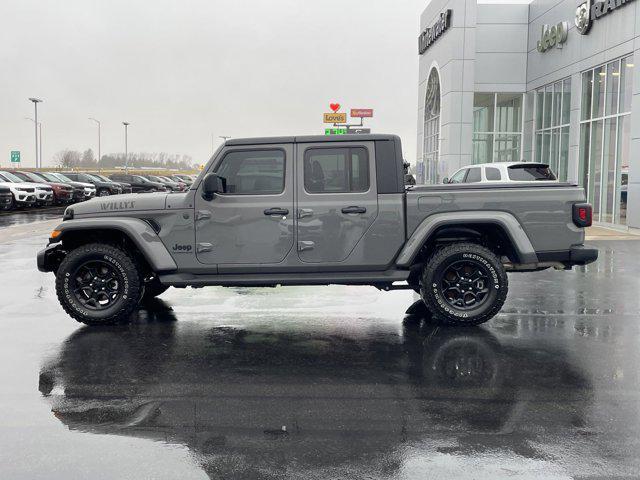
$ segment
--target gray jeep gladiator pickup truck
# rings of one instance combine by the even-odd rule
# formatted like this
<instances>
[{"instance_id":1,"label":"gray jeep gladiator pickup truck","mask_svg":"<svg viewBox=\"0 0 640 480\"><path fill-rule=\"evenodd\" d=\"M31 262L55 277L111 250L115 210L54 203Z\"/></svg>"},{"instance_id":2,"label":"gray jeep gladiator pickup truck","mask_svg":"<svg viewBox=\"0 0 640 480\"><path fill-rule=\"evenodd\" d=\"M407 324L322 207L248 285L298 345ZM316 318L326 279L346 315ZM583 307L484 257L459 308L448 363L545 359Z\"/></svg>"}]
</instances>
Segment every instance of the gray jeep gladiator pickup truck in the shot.
<instances>
[{"instance_id":1,"label":"gray jeep gladiator pickup truck","mask_svg":"<svg viewBox=\"0 0 640 480\"><path fill-rule=\"evenodd\" d=\"M369 285L384 290L403 288L416 290L435 319L457 325L472 325L487 321L499 311L507 297L507 271L522 272L553 268L565 269L595 261L598 251L584 246L584 227L591 225L591 206L585 202L583 188L565 183L537 182L405 186L400 137L392 135L346 135L333 137L311 136L235 139L224 142L186 193L125 194L114 198L97 198L66 209L63 222L52 231L48 246L37 254L38 269L55 273L57 295L65 311L76 320L89 324L105 324L128 320L142 299L157 296L170 287L312 285Z\"/></svg>"}]
</instances>

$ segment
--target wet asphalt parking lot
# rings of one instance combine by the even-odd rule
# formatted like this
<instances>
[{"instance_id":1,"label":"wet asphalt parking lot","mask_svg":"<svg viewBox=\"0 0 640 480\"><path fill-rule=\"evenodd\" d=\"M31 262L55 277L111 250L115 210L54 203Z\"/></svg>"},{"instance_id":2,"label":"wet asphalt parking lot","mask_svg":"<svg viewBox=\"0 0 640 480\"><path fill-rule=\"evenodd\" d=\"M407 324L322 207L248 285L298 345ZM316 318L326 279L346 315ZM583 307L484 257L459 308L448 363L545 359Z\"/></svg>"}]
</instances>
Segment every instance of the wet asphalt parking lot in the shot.
<instances>
[{"instance_id":1,"label":"wet asphalt parking lot","mask_svg":"<svg viewBox=\"0 0 640 480\"><path fill-rule=\"evenodd\" d=\"M640 472L639 358L640 336L640 241L628 240L597 241L601 257L595 264L569 271L510 275L510 294L503 312L483 327L463 329L440 328L427 318L405 317L404 312L414 299L408 291L384 293L368 287L294 287L270 289L170 289L161 299L138 310L131 325L101 328L82 327L64 314L55 297L53 275L37 272L34 253L45 244L51 221L19 226L21 219L0 221L0 263L4 271L0 288L0 479L92 478L351 479L639 478Z\"/></svg>"}]
</instances>

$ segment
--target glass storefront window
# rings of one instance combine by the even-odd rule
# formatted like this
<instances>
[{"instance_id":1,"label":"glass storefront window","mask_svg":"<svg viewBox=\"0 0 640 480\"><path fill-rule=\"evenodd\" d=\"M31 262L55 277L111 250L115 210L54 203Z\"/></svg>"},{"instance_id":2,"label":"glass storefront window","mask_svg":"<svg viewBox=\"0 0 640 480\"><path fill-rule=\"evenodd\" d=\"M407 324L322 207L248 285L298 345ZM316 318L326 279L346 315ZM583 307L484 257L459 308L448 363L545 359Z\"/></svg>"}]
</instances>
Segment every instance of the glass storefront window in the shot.
<instances>
[{"instance_id":1,"label":"glass storefront window","mask_svg":"<svg viewBox=\"0 0 640 480\"><path fill-rule=\"evenodd\" d=\"M497 94L496 107L496 132L521 132L522 112L522 94Z\"/></svg>"},{"instance_id":2,"label":"glass storefront window","mask_svg":"<svg viewBox=\"0 0 640 480\"><path fill-rule=\"evenodd\" d=\"M495 107L494 102L494 94L484 94L480 93L474 95L473 126L473 132L493 132L494 124L494 111Z\"/></svg>"},{"instance_id":3,"label":"glass storefront window","mask_svg":"<svg viewBox=\"0 0 640 480\"><path fill-rule=\"evenodd\" d=\"M473 156L472 160L474 164L498 161L519 161L521 157L522 129L523 101L523 94L499 93L475 93L474 98L473 125Z\"/></svg>"},{"instance_id":4,"label":"glass storefront window","mask_svg":"<svg viewBox=\"0 0 640 480\"><path fill-rule=\"evenodd\" d=\"M592 103L591 114L591 118L598 118L603 116L604 110L604 85L606 74L604 66L594 69L593 74Z\"/></svg>"},{"instance_id":5,"label":"glass storefront window","mask_svg":"<svg viewBox=\"0 0 640 480\"><path fill-rule=\"evenodd\" d=\"M493 134L479 133L474 133L473 138L473 164L484 163L488 163L493 162Z\"/></svg>"},{"instance_id":6,"label":"glass storefront window","mask_svg":"<svg viewBox=\"0 0 640 480\"><path fill-rule=\"evenodd\" d=\"M608 63L606 73L606 83L605 106L605 115L612 115L618 113L618 93L620 77L620 70L619 61Z\"/></svg>"},{"instance_id":7,"label":"glass storefront window","mask_svg":"<svg viewBox=\"0 0 640 480\"><path fill-rule=\"evenodd\" d=\"M629 116L620 116L618 119L618 133L616 153L617 161L619 166L616 170L616 182L615 207L614 223L622 224L626 224L627 212L627 197L629 165L630 131L630 120Z\"/></svg>"},{"instance_id":8,"label":"glass storefront window","mask_svg":"<svg viewBox=\"0 0 640 480\"><path fill-rule=\"evenodd\" d=\"M556 82L553 86L553 96L552 117L551 126L557 126L560 124L562 105L562 82Z\"/></svg>"},{"instance_id":9,"label":"glass storefront window","mask_svg":"<svg viewBox=\"0 0 640 480\"><path fill-rule=\"evenodd\" d=\"M551 120L553 97L553 87L554 86L550 85L544 88L544 104L545 106L543 110L543 128L547 128L551 127Z\"/></svg>"},{"instance_id":10,"label":"glass storefront window","mask_svg":"<svg viewBox=\"0 0 640 480\"><path fill-rule=\"evenodd\" d=\"M594 220L607 223L626 224L627 187L629 170L628 157L630 141L630 117L632 86L633 56L628 56L582 73L582 93L579 162L579 181L586 189L589 202L593 204Z\"/></svg>"},{"instance_id":11,"label":"glass storefront window","mask_svg":"<svg viewBox=\"0 0 640 480\"><path fill-rule=\"evenodd\" d=\"M632 88L632 75L634 64L632 55L621 59L620 78L620 84L623 87L620 89L619 110L622 113L631 112Z\"/></svg>"},{"instance_id":12,"label":"glass storefront window","mask_svg":"<svg viewBox=\"0 0 640 480\"><path fill-rule=\"evenodd\" d=\"M582 94L581 103L582 107L581 112L581 120L586 120L591 118L591 110L590 108L593 89L593 71L591 70L584 73L582 77Z\"/></svg>"},{"instance_id":13,"label":"glass storefront window","mask_svg":"<svg viewBox=\"0 0 640 480\"><path fill-rule=\"evenodd\" d=\"M509 162L519 161L520 146L521 138L521 134L496 134L495 139L494 156L493 161L500 162L504 161Z\"/></svg>"},{"instance_id":14,"label":"glass storefront window","mask_svg":"<svg viewBox=\"0 0 640 480\"><path fill-rule=\"evenodd\" d=\"M439 183L440 179L439 170L439 138L440 116L440 84L438 71L432 67L427 82L426 95L425 95L423 135L423 152L424 178L418 179L427 183Z\"/></svg>"},{"instance_id":15,"label":"glass storefront window","mask_svg":"<svg viewBox=\"0 0 640 480\"><path fill-rule=\"evenodd\" d=\"M570 117L571 81L570 77L541 88L536 91L536 109L535 118L542 118L542 128L536 128L535 153L534 159L539 162L548 164L559 180L566 181L568 173L568 141L563 145L563 132L568 133ZM540 125L539 121L536 126Z\"/></svg>"},{"instance_id":16,"label":"glass storefront window","mask_svg":"<svg viewBox=\"0 0 640 480\"><path fill-rule=\"evenodd\" d=\"M571 78L567 78L563 80L562 89L562 112L560 124L570 124L571 92Z\"/></svg>"}]
</instances>

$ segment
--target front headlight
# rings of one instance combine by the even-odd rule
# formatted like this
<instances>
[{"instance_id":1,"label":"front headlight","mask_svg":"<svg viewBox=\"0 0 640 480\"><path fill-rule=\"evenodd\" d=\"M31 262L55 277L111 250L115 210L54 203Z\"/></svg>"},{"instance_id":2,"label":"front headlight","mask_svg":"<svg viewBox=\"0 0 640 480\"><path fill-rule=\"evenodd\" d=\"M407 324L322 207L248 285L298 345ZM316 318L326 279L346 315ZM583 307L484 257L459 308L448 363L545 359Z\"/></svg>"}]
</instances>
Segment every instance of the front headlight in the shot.
<instances>
[{"instance_id":1,"label":"front headlight","mask_svg":"<svg viewBox=\"0 0 640 480\"><path fill-rule=\"evenodd\" d=\"M27 192L31 189L24 187L16 187L16 190L19 191L23 192Z\"/></svg>"}]
</instances>

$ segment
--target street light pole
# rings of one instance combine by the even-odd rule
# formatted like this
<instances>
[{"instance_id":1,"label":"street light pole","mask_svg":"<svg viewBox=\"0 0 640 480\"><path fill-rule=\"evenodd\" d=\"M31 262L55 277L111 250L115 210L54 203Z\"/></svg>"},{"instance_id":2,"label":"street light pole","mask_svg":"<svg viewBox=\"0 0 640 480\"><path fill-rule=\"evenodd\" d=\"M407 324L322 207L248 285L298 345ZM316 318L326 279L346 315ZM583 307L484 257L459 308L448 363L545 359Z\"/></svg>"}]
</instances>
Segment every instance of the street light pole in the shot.
<instances>
[{"instance_id":1,"label":"street light pole","mask_svg":"<svg viewBox=\"0 0 640 480\"><path fill-rule=\"evenodd\" d=\"M94 118L91 117L88 119L96 123L98 127L98 162L100 162L101 156L101 122L98 120Z\"/></svg>"},{"instance_id":2,"label":"street light pole","mask_svg":"<svg viewBox=\"0 0 640 480\"><path fill-rule=\"evenodd\" d=\"M37 149L39 145L39 154L40 160L42 157L42 122L36 122L33 118L29 117L24 117L24 118L33 122L34 122L34 126L38 129L39 133L39 142L37 142ZM36 153L36 167L37 169L38 150Z\"/></svg>"},{"instance_id":3,"label":"street light pole","mask_svg":"<svg viewBox=\"0 0 640 480\"><path fill-rule=\"evenodd\" d=\"M122 122L125 128L125 173L129 174L128 173L128 126L131 124L128 122Z\"/></svg>"},{"instance_id":4,"label":"street light pole","mask_svg":"<svg viewBox=\"0 0 640 480\"><path fill-rule=\"evenodd\" d=\"M36 165L36 169L40 168L39 167L39 159L38 136L38 117L37 104L43 101L42 100L34 97L31 97L28 99L34 103L35 115L34 125L35 137L35 145Z\"/></svg>"}]
</instances>

